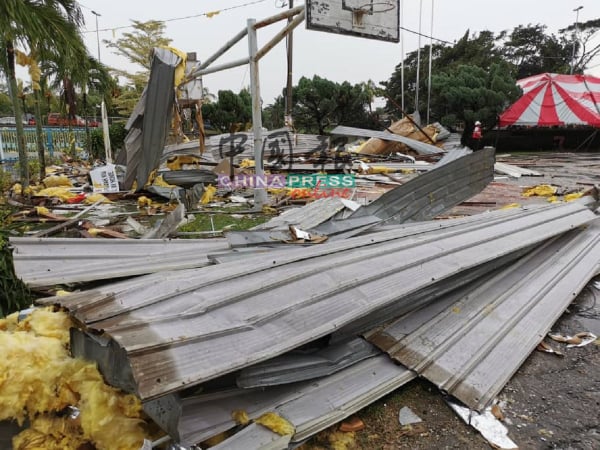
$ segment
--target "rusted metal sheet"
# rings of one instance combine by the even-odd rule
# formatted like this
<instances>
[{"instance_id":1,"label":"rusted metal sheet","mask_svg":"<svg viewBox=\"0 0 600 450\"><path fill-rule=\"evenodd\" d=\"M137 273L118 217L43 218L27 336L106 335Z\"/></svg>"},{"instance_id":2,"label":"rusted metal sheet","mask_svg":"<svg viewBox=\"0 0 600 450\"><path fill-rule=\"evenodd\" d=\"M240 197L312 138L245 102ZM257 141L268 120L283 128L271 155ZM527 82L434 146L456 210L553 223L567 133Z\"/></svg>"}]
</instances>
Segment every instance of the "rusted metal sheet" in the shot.
<instances>
[{"instance_id":1,"label":"rusted metal sheet","mask_svg":"<svg viewBox=\"0 0 600 450\"><path fill-rule=\"evenodd\" d=\"M482 410L490 403L548 332L554 323L583 288L600 270L600 223L597 218L588 228L576 229L550 241L496 275L484 278L441 299L426 308L409 313L385 328L366 334L369 340L387 352L399 362L414 370L473 409Z\"/></svg>"},{"instance_id":2,"label":"rusted metal sheet","mask_svg":"<svg viewBox=\"0 0 600 450\"><path fill-rule=\"evenodd\" d=\"M172 271L133 279L62 297L42 299L39 304L60 304L91 333L100 332L109 341L111 364L97 361L107 380L127 390L133 390L144 400L175 392L276 356L316 339L394 302L402 302L412 293L427 286L432 287L462 271L469 270L518 250L535 244L591 221L597 216L580 204L573 203L483 227L475 225L468 230L427 233L411 238L398 238L396 232L389 231L318 246L264 255L200 269ZM131 374L128 380L114 379L115 366ZM91 345L80 355L95 360L95 350Z\"/></svg>"}]
</instances>

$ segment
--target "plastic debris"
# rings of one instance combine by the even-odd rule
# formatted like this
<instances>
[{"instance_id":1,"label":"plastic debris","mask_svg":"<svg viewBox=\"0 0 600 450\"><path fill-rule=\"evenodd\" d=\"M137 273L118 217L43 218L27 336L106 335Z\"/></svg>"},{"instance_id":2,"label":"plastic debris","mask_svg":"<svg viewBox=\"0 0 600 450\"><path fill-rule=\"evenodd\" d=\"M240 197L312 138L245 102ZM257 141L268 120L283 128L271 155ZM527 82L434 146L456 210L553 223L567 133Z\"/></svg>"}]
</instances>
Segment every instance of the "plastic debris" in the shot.
<instances>
[{"instance_id":1,"label":"plastic debris","mask_svg":"<svg viewBox=\"0 0 600 450\"><path fill-rule=\"evenodd\" d=\"M506 450L511 449L518 449L518 447L508 436L508 429L496 418L492 412L492 408L486 408L483 413L479 413L461 405L453 401L447 400L448 405L452 408L463 421L474 428L479 431L482 435L494 448Z\"/></svg>"},{"instance_id":2,"label":"plastic debris","mask_svg":"<svg viewBox=\"0 0 600 450\"><path fill-rule=\"evenodd\" d=\"M567 348L578 347L582 347L594 342L598 337L592 333L588 332L582 332L576 334L573 336L566 336L559 334L548 334L549 337L555 341L563 343L568 343Z\"/></svg>"},{"instance_id":3,"label":"plastic debris","mask_svg":"<svg viewBox=\"0 0 600 450\"><path fill-rule=\"evenodd\" d=\"M543 341L537 346L536 350L547 353L554 354L558 356L564 356L564 354L559 351L552 348L549 344L544 341Z\"/></svg>"},{"instance_id":4,"label":"plastic debris","mask_svg":"<svg viewBox=\"0 0 600 450\"><path fill-rule=\"evenodd\" d=\"M406 407L401 408L399 412L399 420L400 424L404 426L422 422L422 419L411 410L410 408L405 406Z\"/></svg>"}]
</instances>

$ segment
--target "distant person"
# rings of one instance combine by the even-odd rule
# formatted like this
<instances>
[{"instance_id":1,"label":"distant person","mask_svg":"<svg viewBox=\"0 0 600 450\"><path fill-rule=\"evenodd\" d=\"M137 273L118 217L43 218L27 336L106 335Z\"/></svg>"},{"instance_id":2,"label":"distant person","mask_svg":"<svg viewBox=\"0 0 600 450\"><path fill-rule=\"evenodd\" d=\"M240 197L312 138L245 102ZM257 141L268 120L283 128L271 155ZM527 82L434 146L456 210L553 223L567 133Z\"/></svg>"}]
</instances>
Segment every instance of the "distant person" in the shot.
<instances>
[{"instance_id":1,"label":"distant person","mask_svg":"<svg viewBox=\"0 0 600 450\"><path fill-rule=\"evenodd\" d=\"M481 122L476 120L474 129L472 135L472 148L475 152L476 151L481 149L482 141L482 131Z\"/></svg>"}]
</instances>

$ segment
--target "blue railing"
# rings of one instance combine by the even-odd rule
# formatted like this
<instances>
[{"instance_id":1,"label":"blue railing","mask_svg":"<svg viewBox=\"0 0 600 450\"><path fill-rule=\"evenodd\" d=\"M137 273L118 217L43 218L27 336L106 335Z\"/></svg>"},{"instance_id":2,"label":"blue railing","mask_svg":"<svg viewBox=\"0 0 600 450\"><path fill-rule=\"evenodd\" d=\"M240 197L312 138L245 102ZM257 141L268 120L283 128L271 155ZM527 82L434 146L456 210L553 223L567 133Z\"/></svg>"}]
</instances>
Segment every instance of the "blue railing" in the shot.
<instances>
[{"instance_id":1,"label":"blue railing","mask_svg":"<svg viewBox=\"0 0 600 450\"><path fill-rule=\"evenodd\" d=\"M43 127L44 136L46 151L52 158L55 152L64 152L69 150L74 143L75 149L82 149L86 140L85 128L73 128L70 130L65 127ZM18 160L18 155L16 127L0 127L0 162L9 162ZM26 147L29 159L37 159L37 137L36 128L31 126L25 126L25 139Z\"/></svg>"}]
</instances>

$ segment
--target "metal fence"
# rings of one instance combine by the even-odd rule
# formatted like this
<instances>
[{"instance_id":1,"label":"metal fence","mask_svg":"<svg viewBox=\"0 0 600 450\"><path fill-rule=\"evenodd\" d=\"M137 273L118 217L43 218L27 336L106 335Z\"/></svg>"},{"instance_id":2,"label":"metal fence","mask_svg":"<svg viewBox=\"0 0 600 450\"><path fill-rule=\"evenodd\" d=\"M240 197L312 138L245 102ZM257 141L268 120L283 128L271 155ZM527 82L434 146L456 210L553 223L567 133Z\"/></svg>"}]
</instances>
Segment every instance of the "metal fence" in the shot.
<instances>
[{"instance_id":1,"label":"metal fence","mask_svg":"<svg viewBox=\"0 0 600 450\"><path fill-rule=\"evenodd\" d=\"M64 152L69 150L73 144L79 153L78 156L85 157L82 150L86 141L86 134L84 129L73 129L54 127L43 127L46 151L49 156L53 157L55 152ZM16 128L12 127L4 127L0 129L0 162L5 163L13 162L18 160L17 137ZM35 127L25 127L25 139L28 156L29 159L37 159L37 136Z\"/></svg>"}]
</instances>

